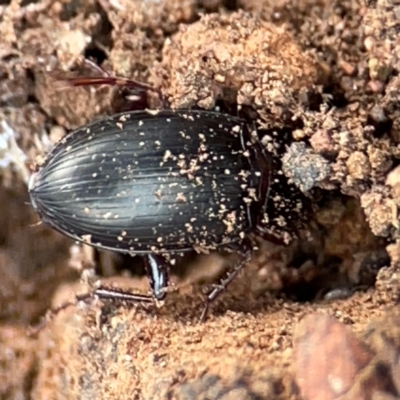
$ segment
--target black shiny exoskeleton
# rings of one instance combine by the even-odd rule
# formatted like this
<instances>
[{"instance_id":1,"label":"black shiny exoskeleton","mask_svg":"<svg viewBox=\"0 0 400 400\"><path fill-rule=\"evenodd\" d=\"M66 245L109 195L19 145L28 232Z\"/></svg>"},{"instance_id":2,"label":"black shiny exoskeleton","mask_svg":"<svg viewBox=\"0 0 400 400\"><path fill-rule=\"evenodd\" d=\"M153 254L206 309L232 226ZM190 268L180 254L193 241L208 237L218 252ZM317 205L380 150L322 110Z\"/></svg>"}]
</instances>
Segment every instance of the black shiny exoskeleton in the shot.
<instances>
[{"instance_id":1,"label":"black shiny exoskeleton","mask_svg":"<svg viewBox=\"0 0 400 400\"><path fill-rule=\"evenodd\" d=\"M283 226L281 214L293 204L280 194L278 203L274 200L269 214L269 194L280 182L279 174L274 174L274 161L244 120L221 113L195 110L161 110L157 111L131 111L103 118L69 133L52 150L31 178L29 190L32 204L43 222L73 239L95 247L123 253L144 255L154 297L162 300L168 281L166 261L173 263L176 257L190 250L205 251L220 249L240 250L243 258L209 294L201 319L205 318L209 302L215 299L233 279L249 259L252 245L249 235L253 233L264 234L269 225ZM129 300L150 301L152 297L120 292L112 289L100 288L93 293L102 298Z\"/></svg>"},{"instance_id":2,"label":"black shiny exoskeleton","mask_svg":"<svg viewBox=\"0 0 400 400\"><path fill-rule=\"evenodd\" d=\"M270 168L268 159L257 142L251 144L251 136L247 126L243 121L224 114L204 111L176 111L165 110L152 113L141 111L125 113L102 119L79 129L66 136L48 155L46 161L32 179L30 190L32 203L44 221L68 236L100 248L127 253L137 253L168 254L187 251L196 248L212 249L238 241L256 226L266 207L266 198Z\"/></svg>"}]
</instances>

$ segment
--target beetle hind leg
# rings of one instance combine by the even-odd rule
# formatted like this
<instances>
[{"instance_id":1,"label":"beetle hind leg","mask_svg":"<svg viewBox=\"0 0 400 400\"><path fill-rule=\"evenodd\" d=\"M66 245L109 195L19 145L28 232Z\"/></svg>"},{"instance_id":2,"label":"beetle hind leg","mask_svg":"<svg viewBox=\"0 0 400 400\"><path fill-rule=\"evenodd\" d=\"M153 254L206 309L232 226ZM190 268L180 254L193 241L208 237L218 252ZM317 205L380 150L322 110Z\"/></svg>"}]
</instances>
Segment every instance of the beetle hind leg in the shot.
<instances>
[{"instance_id":1,"label":"beetle hind leg","mask_svg":"<svg viewBox=\"0 0 400 400\"><path fill-rule=\"evenodd\" d=\"M65 84L72 87L87 86L103 86L101 85L123 88L132 91L136 94L133 100L126 99L126 105L121 111L130 111L147 107L146 92L149 91L156 93L159 97L164 109L168 106L167 101L164 97L160 89L154 87L146 83L113 75L89 59L84 59L83 61L84 65L99 75L100 76L86 76L63 78L61 81Z\"/></svg>"},{"instance_id":2,"label":"beetle hind leg","mask_svg":"<svg viewBox=\"0 0 400 400\"><path fill-rule=\"evenodd\" d=\"M166 290L169 283L167 262L164 257L159 255L153 255L149 254L144 257L146 274L147 274L150 284L152 295L138 294L132 293L117 289L101 286L93 291L92 295L104 300L110 300L132 302L152 302L154 299L160 301L164 299L166 295Z\"/></svg>"},{"instance_id":3,"label":"beetle hind leg","mask_svg":"<svg viewBox=\"0 0 400 400\"><path fill-rule=\"evenodd\" d=\"M160 255L152 255L150 254L145 257L145 267L147 275L148 276L153 296L156 300L163 300L166 295L166 290L169 284L168 267L167 263L164 257Z\"/></svg>"},{"instance_id":4,"label":"beetle hind leg","mask_svg":"<svg viewBox=\"0 0 400 400\"><path fill-rule=\"evenodd\" d=\"M155 300L162 301L166 295L166 289L169 283L168 274L168 268L167 263L164 257L159 255L147 255L145 258L145 268L149 279L152 295L133 293L119 289L104 286L100 286L89 292L75 296L75 301L70 301L65 303L54 309L48 311L46 318L40 323L37 326L31 327L30 334L35 334L43 328L48 320L56 315L61 311L76 304L81 301L86 302L91 301L96 298L109 301L133 303L151 303Z\"/></svg>"},{"instance_id":5,"label":"beetle hind leg","mask_svg":"<svg viewBox=\"0 0 400 400\"><path fill-rule=\"evenodd\" d=\"M28 333L32 335L36 334L42 330L46 326L47 322L62 311L71 306L75 306L79 302L86 302L94 300L96 297L102 300L117 301L148 303L154 302L154 296L130 293L122 290L101 286L93 291L81 294L75 296L75 301L69 301L62 304L56 308L48 310L45 316L40 323L35 326L31 326Z\"/></svg>"}]
</instances>

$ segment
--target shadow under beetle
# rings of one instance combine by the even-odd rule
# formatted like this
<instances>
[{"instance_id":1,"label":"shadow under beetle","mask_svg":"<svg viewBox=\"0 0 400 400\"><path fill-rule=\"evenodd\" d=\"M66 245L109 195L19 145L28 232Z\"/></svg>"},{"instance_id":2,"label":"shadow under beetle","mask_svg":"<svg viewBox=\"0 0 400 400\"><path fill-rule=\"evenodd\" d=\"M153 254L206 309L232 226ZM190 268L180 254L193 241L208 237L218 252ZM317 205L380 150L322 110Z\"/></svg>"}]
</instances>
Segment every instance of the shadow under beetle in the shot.
<instances>
[{"instance_id":1,"label":"shadow under beetle","mask_svg":"<svg viewBox=\"0 0 400 400\"><path fill-rule=\"evenodd\" d=\"M138 295L104 287L96 288L92 294L104 299L147 302L165 298L168 281L168 264L187 251L206 251L223 249L239 251L241 259L209 293L200 320L205 320L209 305L223 291L250 259L253 244L252 233L270 238L275 226L279 232L287 228L287 220L282 216L291 216L290 211L302 208L296 197L282 191L282 176L276 172L275 160L260 142L257 135L244 120L222 113L197 110L165 110L130 111L99 119L68 134L51 150L44 161L31 176L29 191L32 204L42 221L72 239L95 247L133 255L143 254L153 296ZM110 80L94 78L93 83L114 84L116 78ZM91 84L90 78L77 78L76 85ZM281 195L272 195L274 188L279 190Z\"/></svg>"}]
</instances>

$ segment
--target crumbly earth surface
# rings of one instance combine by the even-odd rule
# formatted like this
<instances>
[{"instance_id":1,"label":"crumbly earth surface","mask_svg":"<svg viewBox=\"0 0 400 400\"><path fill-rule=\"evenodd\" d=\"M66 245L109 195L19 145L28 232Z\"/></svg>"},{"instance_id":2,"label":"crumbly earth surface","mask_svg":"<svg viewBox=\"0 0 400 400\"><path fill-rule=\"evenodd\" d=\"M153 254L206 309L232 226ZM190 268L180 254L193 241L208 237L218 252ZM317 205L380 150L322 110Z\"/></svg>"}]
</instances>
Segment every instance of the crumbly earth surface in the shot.
<instances>
[{"instance_id":1,"label":"crumbly earth surface","mask_svg":"<svg viewBox=\"0 0 400 400\"><path fill-rule=\"evenodd\" d=\"M400 202L400 38L400 6L397 0L202 0L117 0L52 0L26 1L12 0L0 4L0 399L288 399L309 400L400 399L400 314L398 309L400 285L400 227L398 213ZM103 284L135 292L148 293L140 259L79 247L41 223L29 203L27 188L30 170L65 133L127 104L133 107L143 92L108 86L71 87L66 78L105 75L83 61L86 57L112 74L150 84L155 90L147 93L147 107L160 107L159 91L164 103L174 108L215 108L240 116L256 126L263 145L275 156L277 173L308 203L298 235L287 245L260 239L250 263L219 299L212 304L206 323L199 323L205 291L227 266L238 262L238 254L190 255L172 269L170 293L163 304L129 305L92 300L75 302L75 295L92 289L99 278ZM48 317L47 323L40 322L47 310L68 302L75 303ZM275 186L272 201L277 205L284 194ZM292 215L287 209L282 217L283 227ZM79 284L81 272L96 270L96 278L86 272Z\"/></svg>"}]
</instances>

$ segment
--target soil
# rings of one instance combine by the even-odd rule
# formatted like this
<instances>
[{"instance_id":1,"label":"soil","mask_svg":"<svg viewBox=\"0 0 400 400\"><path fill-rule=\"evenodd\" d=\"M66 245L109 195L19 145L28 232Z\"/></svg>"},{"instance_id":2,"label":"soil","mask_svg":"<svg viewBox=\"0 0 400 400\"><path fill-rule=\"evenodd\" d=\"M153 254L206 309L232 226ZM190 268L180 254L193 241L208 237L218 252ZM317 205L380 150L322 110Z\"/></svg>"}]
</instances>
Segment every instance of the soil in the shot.
<instances>
[{"instance_id":1,"label":"soil","mask_svg":"<svg viewBox=\"0 0 400 400\"><path fill-rule=\"evenodd\" d=\"M0 399L328 399L400 399L400 319L399 304L400 228L398 213L400 202L400 56L400 6L396 0L202 0L118 0L53 0L25 1L13 0L0 3L0 316ZM279 243L258 239L258 249L247 267L211 307L206 322L199 321L207 288L240 256L234 253L191 254L171 269L171 284L166 301L148 304L126 304L96 300L76 301L76 295L92 290L98 283L145 294L149 289L140 259L78 246L40 222L30 203L27 187L30 174L52 146L69 131L122 108L143 106L143 95L146 108L158 107L215 109L243 117L256 128L262 142L275 159L277 172L307 206L301 214L289 209L282 218L302 217L296 235L287 232ZM110 74L147 83L156 90L145 92L105 85L72 87L70 78L105 74L84 61L89 59ZM274 190L273 199L288 195L283 186ZM46 312L66 303L73 303L57 312Z\"/></svg>"}]
</instances>

